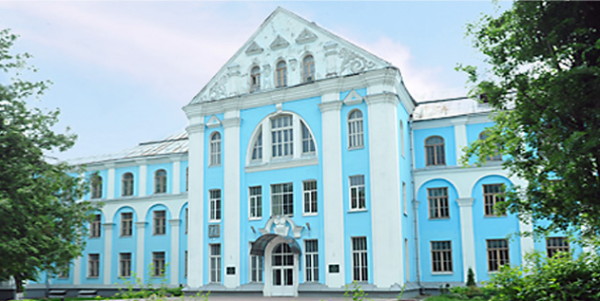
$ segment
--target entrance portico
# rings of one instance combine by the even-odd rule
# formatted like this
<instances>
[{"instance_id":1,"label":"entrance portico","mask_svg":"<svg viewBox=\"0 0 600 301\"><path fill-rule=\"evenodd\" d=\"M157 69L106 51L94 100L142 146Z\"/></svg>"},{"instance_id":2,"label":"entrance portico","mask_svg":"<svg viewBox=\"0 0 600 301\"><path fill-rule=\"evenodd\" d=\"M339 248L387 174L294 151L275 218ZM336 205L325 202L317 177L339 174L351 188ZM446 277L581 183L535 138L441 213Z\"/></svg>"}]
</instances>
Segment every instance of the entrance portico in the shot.
<instances>
[{"instance_id":1,"label":"entrance portico","mask_svg":"<svg viewBox=\"0 0 600 301\"><path fill-rule=\"evenodd\" d=\"M264 256L265 270L265 284L263 290L263 296L298 296L298 285L299 255L301 252L300 247L295 239L276 234L264 234L254 242L251 252L252 255L260 256Z\"/></svg>"}]
</instances>

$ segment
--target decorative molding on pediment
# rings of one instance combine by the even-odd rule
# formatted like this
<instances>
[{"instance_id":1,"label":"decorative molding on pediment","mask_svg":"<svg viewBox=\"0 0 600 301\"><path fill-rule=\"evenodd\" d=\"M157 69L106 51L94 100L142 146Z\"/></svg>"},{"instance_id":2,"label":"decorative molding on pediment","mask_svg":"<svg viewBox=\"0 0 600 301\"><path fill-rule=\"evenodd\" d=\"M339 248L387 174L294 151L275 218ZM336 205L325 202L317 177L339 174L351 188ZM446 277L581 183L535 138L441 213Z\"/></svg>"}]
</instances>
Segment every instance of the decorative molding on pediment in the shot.
<instances>
[{"instance_id":1,"label":"decorative molding on pediment","mask_svg":"<svg viewBox=\"0 0 600 301\"><path fill-rule=\"evenodd\" d=\"M277 36L274 40L270 45L270 47L272 50L276 50L285 48L289 46L290 45L289 42L279 35L277 35Z\"/></svg>"},{"instance_id":2,"label":"decorative molding on pediment","mask_svg":"<svg viewBox=\"0 0 600 301\"><path fill-rule=\"evenodd\" d=\"M342 61L340 68L340 74L352 74L361 72L375 67L375 63L373 61L369 60L353 51L352 51L347 48L342 48L339 53L339 56Z\"/></svg>"},{"instance_id":3,"label":"decorative molding on pediment","mask_svg":"<svg viewBox=\"0 0 600 301\"><path fill-rule=\"evenodd\" d=\"M250 45L245 51L246 55L254 55L262 53L264 50L263 48L258 45L254 40Z\"/></svg>"},{"instance_id":4,"label":"decorative molding on pediment","mask_svg":"<svg viewBox=\"0 0 600 301\"><path fill-rule=\"evenodd\" d=\"M363 97L359 95L356 91L357 90L352 90L344 99L343 101L345 105L354 105L359 104L363 102Z\"/></svg>"},{"instance_id":5,"label":"decorative molding on pediment","mask_svg":"<svg viewBox=\"0 0 600 301\"><path fill-rule=\"evenodd\" d=\"M260 228L259 231L262 235L272 233L280 235L285 237L287 236L291 236L297 239L301 237L301 232L304 227L295 225L294 221L290 217L286 216L272 216L266 223L264 228Z\"/></svg>"},{"instance_id":6,"label":"decorative molding on pediment","mask_svg":"<svg viewBox=\"0 0 600 301\"><path fill-rule=\"evenodd\" d=\"M210 128L214 128L219 127L221 126L221 122L219 118L217 116L213 115L208 121L206 124L207 127Z\"/></svg>"},{"instance_id":7,"label":"decorative molding on pediment","mask_svg":"<svg viewBox=\"0 0 600 301\"><path fill-rule=\"evenodd\" d=\"M310 43L318 39L317 35L312 32L306 28L305 28L299 35L295 40L297 44L303 44Z\"/></svg>"}]
</instances>

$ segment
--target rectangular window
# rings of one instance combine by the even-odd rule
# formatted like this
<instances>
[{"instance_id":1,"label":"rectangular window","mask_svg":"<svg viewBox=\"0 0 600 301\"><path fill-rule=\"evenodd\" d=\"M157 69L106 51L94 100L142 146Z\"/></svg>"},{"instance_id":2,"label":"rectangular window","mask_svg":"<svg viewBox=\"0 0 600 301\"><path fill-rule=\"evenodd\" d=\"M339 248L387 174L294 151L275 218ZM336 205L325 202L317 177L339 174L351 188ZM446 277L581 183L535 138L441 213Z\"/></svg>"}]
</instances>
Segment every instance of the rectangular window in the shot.
<instances>
[{"instance_id":1,"label":"rectangular window","mask_svg":"<svg viewBox=\"0 0 600 301\"><path fill-rule=\"evenodd\" d=\"M121 213L121 236L131 236L132 234L133 215L130 211L126 213Z\"/></svg>"},{"instance_id":2,"label":"rectangular window","mask_svg":"<svg viewBox=\"0 0 600 301\"><path fill-rule=\"evenodd\" d=\"M402 193L403 207L403 211L405 215L408 215L408 201L407 196L406 183L404 182L402 182Z\"/></svg>"},{"instance_id":3,"label":"rectangular window","mask_svg":"<svg viewBox=\"0 0 600 301\"><path fill-rule=\"evenodd\" d=\"M304 180L303 184L304 214L317 214L317 182L314 180L310 180L305 182Z\"/></svg>"},{"instance_id":4,"label":"rectangular window","mask_svg":"<svg viewBox=\"0 0 600 301\"><path fill-rule=\"evenodd\" d=\"M262 217L262 187L260 186L252 186L254 187L249 187L249 218L252 219L258 219Z\"/></svg>"},{"instance_id":5,"label":"rectangular window","mask_svg":"<svg viewBox=\"0 0 600 301\"><path fill-rule=\"evenodd\" d=\"M185 232L183 233L187 234L188 233L189 223L189 208L185 208Z\"/></svg>"},{"instance_id":6,"label":"rectangular window","mask_svg":"<svg viewBox=\"0 0 600 301\"><path fill-rule=\"evenodd\" d=\"M88 257L88 277L91 278L95 278L99 277L99 265L100 255L98 254L89 254Z\"/></svg>"},{"instance_id":7,"label":"rectangular window","mask_svg":"<svg viewBox=\"0 0 600 301\"><path fill-rule=\"evenodd\" d=\"M152 276L155 277L161 277L165 275L165 252L153 252L152 255L152 261L153 265Z\"/></svg>"},{"instance_id":8,"label":"rectangular window","mask_svg":"<svg viewBox=\"0 0 600 301\"><path fill-rule=\"evenodd\" d=\"M293 156L293 130L292 115L283 115L272 119L271 122L272 148L272 158L281 157Z\"/></svg>"},{"instance_id":9,"label":"rectangular window","mask_svg":"<svg viewBox=\"0 0 600 301\"><path fill-rule=\"evenodd\" d=\"M569 243L566 237L547 237L546 240L547 256L550 257L554 257L557 253L562 252L566 252L567 254L570 250Z\"/></svg>"},{"instance_id":10,"label":"rectangular window","mask_svg":"<svg viewBox=\"0 0 600 301\"><path fill-rule=\"evenodd\" d=\"M221 282L221 248L220 244L209 244L209 248L210 252L209 254L210 270L210 282L217 283Z\"/></svg>"},{"instance_id":11,"label":"rectangular window","mask_svg":"<svg viewBox=\"0 0 600 301\"><path fill-rule=\"evenodd\" d=\"M483 185L484 198L485 216L497 216L495 211L495 207L497 203L504 201L503 192L504 194L504 184L490 184L488 185ZM504 213L500 215L505 215Z\"/></svg>"},{"instance_id":12,"label":"rectangular window","mask_svg":"<svg viewBox=\"0 0 600 301\"><path fill-rule=\"evenodd\" d=\"M158 210L153 212L153 220L154 224L153 233L155 235L164 235L166 232L166 211L162 210Z\"/></svg>"},{"instance_id":13,"label":"rectangular window","mask_svg":"<svg viewBox=\"0 0 600 301\"><path fill-rule=\"evenodd\" d=\"M188 276L188 251L186 251L188 250L184 251L184 278L187 278Z\"/></svg>"},{"instance_id":14,"label":"rectangular window","mask_svg":"<svg viewBox=\"0 0 600 301\"><path fill-rule=\"evenodd\" d=\"M263 282L263 273L264 265L263 256L250 255L250 278L251 282ZM252 243L250 249L252 249Z\"/></svg>"},{"instance_id":15,"label":"rectangular window","mask_svg":"<svg viewBox=\"0 0 600 301\"><path fill-rule=\"evenodd\" d=\"M101 215L99 214L95 214L92 221L90 224L90 238L97 238L101 236Z\"/></svg>"},{"instance_id":16,"label":"rectangular window","mask_svg":"<svg viewBox=\"0 0 600 301\"><path fill-rule=\"evenodd\" d=\"M492 239L490 240L486 240L487 245L488 263L488 271L492 272L499 270L500 266L507 264L509 264L509 256L508 239Z\"/></svg>"},{"instance_id":17,"label":"rectangular window","mask_svg":"<svg viewBox=\"0 0 600 301\"><path fill-rule=\"evenodd\" d=\"M131 253L119 253L119 276L122 277L126 278L131 276Z\"/></svg>"},{"instance_id":18,"label":"rectangular window","mask_svg":"<svg viewBox=\"0 0 600 301\"><path fill-rule=\"evenodd\" d=\"M319 270L318 247L318 241L314 239L310 240L305 240L305 267L306 275L305 280L308 282L319 282Z\"/></svg>"},{"instance_id":19,"label":"rectangular window","mask_svg":"<svg viewBox=\"0 0 600 301\"><path fill-rule=\"evenodd\" d=\"M285 183L281 184L271 184L271 191L272 215L275 216L282 215L293 216L293 183Z\"/></svg>"},{"instance_id":20,"label":"rectangular window","mask_svg":"<svg viewBox=\"0 0 600 301\"><path fill-rule=\"evenodd\" d=\"M451 241L431 241L432 271L435 272L453 272L452 259Z\"/></svg>"},{"instance_id":21,"label":"rectangular window","mask_svg":"<svg viewBox=\"0 0 600 301\"><path fill-rule=\"evenodd\" d=\"M428 194L429 214L429 218L432 219L449 218L449 212L448 191L447 187L443 187L439 188L427 188Z\"/></svg>"},{"instance_id":22,"label":"rectangular window","mask_svg":"<svg viewBox=\"0 0 600 301\"><path fill-rule=\"evenodd\" d=\"M221 220L221 190L219 189L211 189L213 190L209 190L210 204L210 221L216 222Z\"/></svg>"},{"instance_id":23,"label":"rectangular window","mask_svg":"<svg viewBox=\"0 0 600 301\"><path fill-rule=\"evenodd\" d=\"M359 210L366 209L365 192L365 184L364 175L349 176L350 186L350 210Z\"/></svg>"},{"instance_id":24,"label":"rectangular window","mask_svg":"<svg viewBox=\"0 0 600 301\"><path fill-rule=\"evenodd\" d=\"M367 248L367 244L366 237L352 237L352 269L353 267L352 275L354 281L363 282L368 282L368 271Z\"/></svg>"}]
</instances>

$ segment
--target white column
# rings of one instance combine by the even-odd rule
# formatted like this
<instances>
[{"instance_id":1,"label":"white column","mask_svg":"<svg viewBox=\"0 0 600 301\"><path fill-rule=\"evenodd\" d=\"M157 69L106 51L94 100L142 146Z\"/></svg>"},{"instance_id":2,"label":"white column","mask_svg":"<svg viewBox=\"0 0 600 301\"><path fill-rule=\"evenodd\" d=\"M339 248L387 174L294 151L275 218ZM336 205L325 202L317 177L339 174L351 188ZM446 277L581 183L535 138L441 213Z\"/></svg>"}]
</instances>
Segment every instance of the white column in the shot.
<instances>
[{"instance_id":1,"label":"white column","mask_svg":"<svg viewBox=\"0 0 600 301\"><path fill-rule=\"evenodd\" d=\"M111 284L111 278L112 256L112 235L114 223L103 223L104 237L104 248L103 261L101 265L103 266L103 284L107 285Z\"/></svg>"},{"instance_id":2,"label":"white column","mask_svg":"<svg viewBox=\"0 0 600 301\"><path fill-rule=\"evenodd\" d=\"M203 233L204 218L203 203L203 193L204 147L204 124L199 123L187 127L189 145L188 149L189 177L188 202L189 216L188 239L188 287L192 289L199 289L203 284L203 256L204 246Z\"/></svg>"},{"instance_id":3,"label":"white column","mask_svg":"<svg viewBox=\"0 0 600 301\"><path fill-rule=\"evenodd\" d=\"M82 256L75 258L73 266L74 271L73 272L73 284L76 285L80 284L81 278L81 264Z\"/></svg>"},{"instance_id":4,"label":"white column","mask_svg":"<svg viewBox=\"0 0 600 301\"><path fill-rule=\"evenodd\" d=\"M137 162L139 165L139 187L138 196L142 197L146 195L147 179L147 167L146 162L145 160L141 160Z\"/></svg>"},{"instance_id":5,"label":"white column","mask_svg":"<svg viewBox=\"0 0 600 301\"><path fill-rule=\"evenodd\" d=\"M222 123L224 128L224 172L223 217L224 228L223 231L224 247L223 254L224 270L228 267L234 267L236 271L233 275L224 274L224 286L230 288L234 288L240 286L240 212L240 156L240 124L239 111L231 111L225 113L225 118Z\"/></svg>"},{"instance_id":6,"label":"white column","mask_svg":"<svg viewBox=\"0 0 600 301\"><path fill-rule=\"evenodd\" d=\"M171 256L169 264L171 277L170 277L172 285L177 285L179 282L179 245L180 227L181 219L170 219L171 235L171 249L170 247Z\"/></svg>"},{"instance_id":7,"label":"white column","mask_svg":"<svg viewBox=\"0 0 600 301\"><path fill-rule=\"evenodd\" d=\"M535 247L534 246L534 240L532 236L530 235L520 235L521 253L521 257L522 263L525 263L525 256L533 252ZM519 219L519 232L524 233L532 233L533 231L533 225L530 223L525 222Z\"/></svg>"},{"instance_id":8,"label":"white column","mask_svg":"<svg viewBox=\"0 0 600 301\"><path fill-rule=\"evenodd\" d=\"M474 235L473 220L473 216L472 207L474 199L470 197L465 198L458 198L457 202L459 206L460 215L461 237L462 243L463 269L465 276L470 267L476 275L475 244Z\"/></svg>"},{"instance_id":9,"label":"white column","mask_svg":"<svg viewBox=\"0 0 600 301\"><path fill-rule=\"evenodd\" d=\"M345 284L344 235L344 214L342 186L342 169L341 152L342 148L341 141L341 134L340 111L342 104L338 99L339 96L334 94L323 95L323 102L319 107L322 113L322 148L321 153L323 157L323 200L324 211L323 215L327 217L327 221L324 225L325 262L326 282L327 286L332 287L341 287ZM328 266L332 264L339 265L339 273L329 273Z\"/></svg>"},{"instance_id":10,"label":"white column","mask_svg":"<svg viewBox=\"0 0 600 301\"><path fill-rule=\"evenodd\" d=\"M109 199L114 199L115 197L115 170L114 165L111 164L111 166L108 166L107 186L107 193L106 198Z\"/></svg>"},{"instance_id":11,"label":"white column","mask_svg":"<svg viewBox=\"0 0 600 301\"><path fill-rule=\"evenodd\" d=\"M180 181L181 177L180 176L180 170L181 166L180 162L180 158L175 158L177 159L173 159L173 165L172 186L172 194L178 194L181 192Z\"/></svg>"},{"instance_id":12,"label":"white column","mask_svg":"<svg viewBox=\"0 0 600 301\"><path fill-rule=\"evenodd\" d=\"M136 267L135 269L137 277L143 282L145 278L144 269L144 252L145 252L144 248L145 230L146 222L141 221L136 223L136 236L137 240L136 251Z\"/></svg>"},{"instance_id":13,"label":"white column","mask_svg":"<svg viewBox=\"0 0 600 301\"><path fill-rule=\"evenodd\" d=\"M456 153L456 161L458 165L464 153L462 149L468 145L466 133L466 126L467 118L461 118L459 119L455 119L451 122L454 124L454 128Z\"/></svg>"},{"instance_id":14,"label":"white column","mask_svg":"<svg viewBox=\"0 0 600 301\"><path fill-rule=\"evenodd\" d=\"M398 143L397 110L398 101L395 94L379 94L366 97L366 101L368 105L368 119L370 174L370 196L370 210L372 222L372 252L373 264L372 268L374 284L378 287L389 287L396 283L400 285L404 283L404 253L402 236L400 192L400 180Z\"/></svg>"}]
</instances>

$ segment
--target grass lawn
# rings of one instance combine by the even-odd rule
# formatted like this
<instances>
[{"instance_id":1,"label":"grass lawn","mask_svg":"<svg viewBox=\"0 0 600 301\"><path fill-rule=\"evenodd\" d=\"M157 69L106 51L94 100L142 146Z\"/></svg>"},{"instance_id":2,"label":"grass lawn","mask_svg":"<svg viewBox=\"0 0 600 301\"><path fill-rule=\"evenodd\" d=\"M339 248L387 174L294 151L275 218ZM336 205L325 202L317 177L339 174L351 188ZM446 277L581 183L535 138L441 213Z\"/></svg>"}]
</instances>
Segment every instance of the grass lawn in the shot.
<instances>
[{"instance_id":1,"label":"grass lawn","mask_svg":"<svg viewBox=\"0 0 600 301\"><path fill-rule=\"evenodd\" d=\"M425 301L452 301L461 300L448 296L433 296L425 299Z\"/></svg>"}]
</instances>

